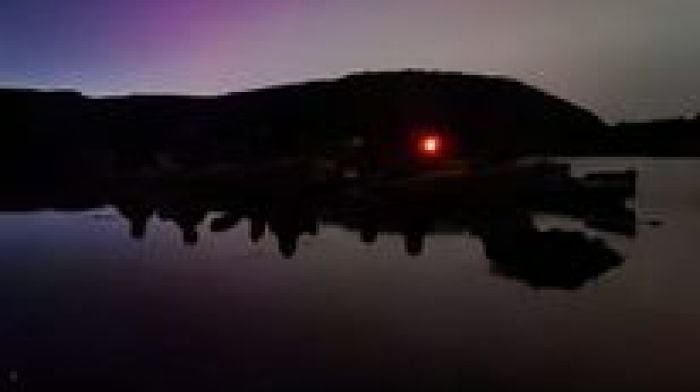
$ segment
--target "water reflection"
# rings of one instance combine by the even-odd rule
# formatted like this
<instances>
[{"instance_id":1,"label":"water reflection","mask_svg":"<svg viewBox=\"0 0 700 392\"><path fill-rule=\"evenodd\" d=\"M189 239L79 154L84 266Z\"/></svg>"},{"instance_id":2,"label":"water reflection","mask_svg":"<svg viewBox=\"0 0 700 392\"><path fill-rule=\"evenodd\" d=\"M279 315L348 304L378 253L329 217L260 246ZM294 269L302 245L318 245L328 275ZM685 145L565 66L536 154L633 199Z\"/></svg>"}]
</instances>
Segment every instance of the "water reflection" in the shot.
<instances>
[{"instance_id":1,"label":"water reflection","mask_svg":"<svg viewBox=\"0 0 700 392\"><path fill-rule=\"evenodd\" d=\"M576 289L622 263L624 258L597 233L604 232L633 237L636 233L636 215L627 202L636 196L636 171L590 173L582 177L572 177L569 165L544 164L510 170L499 174L474 177L414 178L397 181L368 182L355 184L266 188L223 186L122 185L101 187L101 191L80 189L62 193L28 192L15 196L3 195L1 209L73 208L86 209L112 204L130 223L131 237L141 240L146 234L149 221L156 216L161 220L174 222L179 228L185 244L196 245L202 229L217 233L233 229L244 221L249 222L251 242L256 243L268 233L276 238L280 255L293 259L302 235L315 236L324 225L339 226L357 234L358 240L371 246L381 234L397 234L403 236L406 255L419 257L423 252L426 237L444 234L469 234L480 239L494 274L519 280L535 287ZM583 223L586 229L546 230L537 226L535 216L548 215L566 217ZM217 214L204 229L203 224L211 213Z\"/></svg>"}]
</instances>

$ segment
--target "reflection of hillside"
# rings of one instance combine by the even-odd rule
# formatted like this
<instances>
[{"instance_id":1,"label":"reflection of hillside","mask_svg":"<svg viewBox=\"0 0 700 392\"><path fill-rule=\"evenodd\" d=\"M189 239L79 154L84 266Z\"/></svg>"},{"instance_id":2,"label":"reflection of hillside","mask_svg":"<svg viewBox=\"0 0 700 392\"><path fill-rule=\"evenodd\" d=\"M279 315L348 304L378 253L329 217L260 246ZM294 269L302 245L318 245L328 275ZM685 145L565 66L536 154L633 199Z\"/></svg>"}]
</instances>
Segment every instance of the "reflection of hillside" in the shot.
<instances>
[{"instance_id":1,"label":"reflection of hillside","mask_svg":"<svg viewBox=\"0 0 700 392\"><path fill-rule=\"evenodd\" d=\"M542 232L537 230L530 218L524 215L494 225L489 223L482 232L476 233L483 241L486 257L493 261L491 270L497 274L525 281L535 287L558 287L570 289L578 288L587 281L623 263L622 257L598 238L588 238L584 232L570 232L555 230Z\"/></svg>"},{"instance_id":2,"label":"reflection of hillside","mask_svg":"<svg viewBox=\"0 0 700 392\"><path fill-rule=\"evenodd\" d=\"M622 257L603 242L582 232L541 231L534 222L533 215L553 215L578 220L591 229L633 236L636 230L636 215L625 206L628 199L635 196L636 172L592 174L582 178L572 178L566 166L548 165L516 169L491 176L399 181L320 189L299 188L293 189L242 190L234 188L135 188L129 191L119 187L86 197L84 191L79 199L94 200L94 205L86 204L82 208L90 208L102 203L115 205L121 215L130 220L132 237L141 238L145 235L147 222L154 216L173 222L182 230L184 243L195 244L207 216L214 211L219 214L208 223L211 232L225 232L245 221L249 222L251 242L258 242L267 232L276 238L281 256L293 258L301 235L317 235L322 225L336 225L358 234L358 240L368 244L374 243L380 234L393 233L404 237L406 254L413 256L423 254L425 238L442 233L469 233L483 240L485 255L491 260L493 273L524 281L536 287L576 288L623 262ZM71 204L45 195L44 201L34 199L26 208L50 207ZM6 210L19 207L7 199L2 201ZM79 196L65 195L68 200Z\"/></svg>"}]
</instances>

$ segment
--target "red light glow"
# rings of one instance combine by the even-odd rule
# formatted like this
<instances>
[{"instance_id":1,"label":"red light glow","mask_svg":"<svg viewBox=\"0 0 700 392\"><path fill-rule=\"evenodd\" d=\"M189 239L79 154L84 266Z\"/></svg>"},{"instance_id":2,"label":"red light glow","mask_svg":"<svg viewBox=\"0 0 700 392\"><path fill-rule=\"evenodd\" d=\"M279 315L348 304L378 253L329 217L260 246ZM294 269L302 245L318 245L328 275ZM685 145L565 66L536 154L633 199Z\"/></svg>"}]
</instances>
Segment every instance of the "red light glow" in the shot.
<instances>
[{"instance_id":1,"label":"red light glow","mask_svg":"<svg viewBox=\"0 0 700 392\"><path fill-rule=\"evenodd\" d=\"M421 138L419 143L419 147L421 151L424 155L432 156L436 156L440 154L442 146L442 142L440 137L436 135L428 135L430 136L425 136Z\"/></svg>"}]
</instances>

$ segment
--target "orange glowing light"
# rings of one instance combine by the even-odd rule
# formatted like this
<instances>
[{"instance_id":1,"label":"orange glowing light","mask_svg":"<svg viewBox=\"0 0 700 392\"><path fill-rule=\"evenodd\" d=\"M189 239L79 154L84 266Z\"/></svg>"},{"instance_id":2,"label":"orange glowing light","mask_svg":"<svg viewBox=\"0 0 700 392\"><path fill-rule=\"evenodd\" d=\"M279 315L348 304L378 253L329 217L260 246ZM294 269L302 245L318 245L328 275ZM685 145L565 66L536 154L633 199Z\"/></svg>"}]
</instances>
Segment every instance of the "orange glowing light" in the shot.
<instances>
[{"instance_id":1,"label":"orange glowing light","mask_svg":"<svg viewBox=\"0 0 700 392\"><path fill-rule=\"evenodd\" d=\"M420 143L420 149L424 154L432 156L438 155L440 152L442 143L440 137L436 135L429 135L421 138Z\"/></svg>"}]
</instances>

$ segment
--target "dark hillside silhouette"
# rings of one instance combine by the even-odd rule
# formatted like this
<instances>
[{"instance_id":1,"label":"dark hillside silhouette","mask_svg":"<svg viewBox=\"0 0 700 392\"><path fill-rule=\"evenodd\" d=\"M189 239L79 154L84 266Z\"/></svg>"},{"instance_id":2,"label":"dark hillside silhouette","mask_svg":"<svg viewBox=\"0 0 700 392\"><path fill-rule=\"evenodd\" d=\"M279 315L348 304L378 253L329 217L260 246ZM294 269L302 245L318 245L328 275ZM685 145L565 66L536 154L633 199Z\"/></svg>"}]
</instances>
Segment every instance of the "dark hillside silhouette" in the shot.
<instances>
[{"instance_id":1,"label":"dark hillside silhouette","mask_svg":"<svg viewBox=\"0 0 700 392\"><path fill-rule=\"evenodd\" d=\"M5 130L2 151L3 172L7 175L99 175L147 170L180 170L230 164L259 164L303 156L307 158L340 157L356 154L348 150L361 150L361 160L370 165L404 162L412 160L411 134L427 130L437 130L451 136L451 152L456 156L485 161L506 159L572 145L603 125L595 116L562 100L517 82L501 78L442 73L407 72L355 74L337 81L320 81L215 97L137 96L91 99L72 92L45 92L18 90L0 90L0 112Z\"/></svg>"},{"instance_id":2,"label":"dark hillside silhouette","mask_svg":"<svg viewBox=\"0 0 700 392\"><path fill-rule=\"evenodd\" d=\"M666 156L677 157L695 157L700 156L700 114L691 119L670 119L631 123L622 123L613 127L605 134L605 143L601 143L596 152L609 155L616 155L660 157Z\"/></svg>"},{"instance_id":3,"label":"dark hillside silhouette","mask_svg":"<svg viewBox=\"0 0 700 392\"><path fill-rule=\"evenodd\" d=\"M155 96L133 96L92 99L71 91L45 92L25 90L0 90L0 113L4 130L0 150L0 174L5 178L22 180L28 177L50 179L122 176L216 176L246 173L258 177L269 173L282 177L290 174L309 173L318 168L337 171L346 166L369 172L411 167L423 162L416 157L415 138L424 132L436 132L444 136L446 143L445 158L488 164L531 155L699 155L700 145L697 133L699 120L607 127L593 114L568 102L516 81L503 78L448 73L398 72L356 74L334 81L318 81L213 97Z\"/></svg>"}]
</instances>

